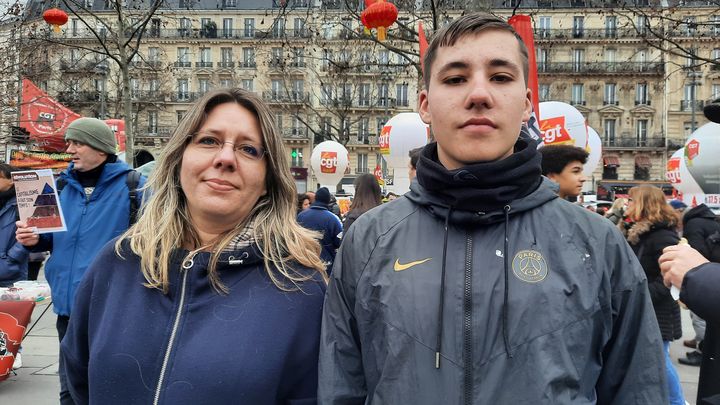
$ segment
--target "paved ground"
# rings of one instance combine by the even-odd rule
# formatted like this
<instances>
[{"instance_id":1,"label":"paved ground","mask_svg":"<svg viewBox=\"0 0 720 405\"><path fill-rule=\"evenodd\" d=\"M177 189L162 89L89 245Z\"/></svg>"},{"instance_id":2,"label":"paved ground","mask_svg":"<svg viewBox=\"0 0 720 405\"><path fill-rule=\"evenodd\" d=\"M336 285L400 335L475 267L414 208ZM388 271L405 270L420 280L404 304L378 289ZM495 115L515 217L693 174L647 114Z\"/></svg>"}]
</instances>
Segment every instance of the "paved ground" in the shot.
<instances>
[{"instance_id":1,"label":"paved ground","mask_svg":"<svg viewBox=\"0 0 720 405\"><path fill-rule=\"evenodd\" d=\"M16 376L12 376L7 380L0 383L0 399L3 404L23 404L44 405L57 404L58 400L59 384L57 374L57 357L58 345L55 327L55 316L50 308L23 343L23 368L19 369ZM684 393L689 403L694 405L697 391L698 368L677 364L677 357L684 356L687 349L682 346L681 339L671 344L671 356L675 364L683 384ZM684 338L694 337L688 310L682 310ZM35 309L33 322L45 307L40 306Z\"/></svg>"}]
</instances>

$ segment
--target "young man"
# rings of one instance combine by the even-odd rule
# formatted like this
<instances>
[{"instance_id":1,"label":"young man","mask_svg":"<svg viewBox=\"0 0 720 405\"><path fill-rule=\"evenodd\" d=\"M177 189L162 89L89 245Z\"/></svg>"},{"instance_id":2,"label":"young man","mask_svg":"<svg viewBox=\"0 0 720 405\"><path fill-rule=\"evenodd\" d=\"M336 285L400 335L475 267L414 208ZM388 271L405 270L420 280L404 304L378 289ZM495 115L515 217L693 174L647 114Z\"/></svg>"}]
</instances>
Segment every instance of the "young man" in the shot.
<instances>
[{"instance_id":1,"label":"young man","mask_svg":"<svg viewBox=\"0 0 720 405\"><path fill-rule=\"evenodd\" d=\"M559 185L558 196L563 199L575 198L582 193L583 183L587 180L583 172L583 166L587 161L588 153L582 149L574 146L564 145L554 145L544 147L539 150L542 156L542 174Z\"/></svg>"},{"instance_id":2,"label":"young man","mask_svg":"<svg viewBox=\"0 0 720 405\"><path fill-rule=\"evenodd\" d=\"M321 247L321 258L327 265L328 270L332 269L333 262L335 258L337 249L340 245L343 228L342 224L338 217L330 211L330 204L332 200L331 194L326 187L322 187L314 193L315 200L311 205L309 209L300 212L297 217L298 223L306 228L320 232L323 235L320 241Z\"/></svg>"},{"instance_id":3,"label":"young man","mask_svg":"<svg viewBox=\"0 0 720 405\"><path fill-rule=\"evenodd\" d=\"M17 240L29 249L37 252L50 251L51 255L45 265L44 274L52 290L53 308L58 316L56 324L59 338L61 342L68 327L77 288L90 263L105 244L125 231L130 223L130 197L126 178L131 170L126 163L117 159L115 134L103 121L93 118L80 118L70 124L66 132L67 152L72 154L72 161L67 170L61 173L60 180L66 183L59 195L68 232L37 235L24 222L17 222ZM61 384L60 403L64 405L74 403L67 388L64 369L62 360L58 372ZM138 189L144 185L144 178L140 178ZM137 198L142 199L139 192Z\"/></svg>"},{"instance_id":4,"label":"young man","mask_svg":"<svg viewBox=\"0 0 720 405\"><path fill-rule=\"evenodd\" d=\"M540 157L534 142L519 137L522 124L529 119L531 104L527 81L527 50L508 23L484 14L470 14L457 19L434 34L425 58L425 88L420 95L420 115L432 128L437 142L425 146L418 162L416 179L406 197L362 215L345 236L336 260L325 303L320 358L319 403L324 404L595 404L667 404L662 345L643 272L628 245L608 221L597 220L596 215L558 198L541 174Z\"/></svg>"}]
</instances>

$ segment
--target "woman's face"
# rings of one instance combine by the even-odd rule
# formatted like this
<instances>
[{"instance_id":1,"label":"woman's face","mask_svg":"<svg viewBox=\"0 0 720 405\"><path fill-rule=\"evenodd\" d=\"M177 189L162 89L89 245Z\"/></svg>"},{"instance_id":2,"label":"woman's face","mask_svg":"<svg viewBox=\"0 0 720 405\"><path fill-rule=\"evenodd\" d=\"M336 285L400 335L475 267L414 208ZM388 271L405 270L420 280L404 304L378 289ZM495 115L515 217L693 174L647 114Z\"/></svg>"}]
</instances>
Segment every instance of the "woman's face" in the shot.
<instances>
[{"instance_id":1,"label":"woman's face","mask_svg":"<svg viewBox=\"0 0 720 405\"><path fill-rule=\"evenodd\" d=\"M210 111L205 122L193 137L183 153L180 174L180 183L187 200L188 208L194 225L213 228L217 231L224 231L232 228L238 223L244 220L261 196L265 195L266 164L260 127L258 120L250 111L236 103L225 103L217 106ZM260 151L259 158L252 158L258 155L249 152ZM219 224L225 229L217 229Z\"/></svg>"},{"instance_id":2,"label":"woman's face","mask_svg":"<svg viewBox=\"0 0 720 405\"><path fill-rule=\"evenodd\" d=\"M303 200L302 206L302 210L306 210L309 209L311 204L309 198L307 198Z\"/></svg>"}]
</instances>

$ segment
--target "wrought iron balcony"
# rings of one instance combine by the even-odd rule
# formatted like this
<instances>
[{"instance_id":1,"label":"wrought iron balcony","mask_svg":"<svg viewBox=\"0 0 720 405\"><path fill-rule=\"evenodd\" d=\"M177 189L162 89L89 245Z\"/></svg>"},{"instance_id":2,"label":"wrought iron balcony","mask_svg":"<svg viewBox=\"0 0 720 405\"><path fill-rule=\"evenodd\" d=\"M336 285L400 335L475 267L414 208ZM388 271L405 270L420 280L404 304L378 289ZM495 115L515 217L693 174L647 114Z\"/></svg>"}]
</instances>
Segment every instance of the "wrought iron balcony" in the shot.
<instances>
[{"instance_id":1,"label":"wrought iron balcony","mask_svg":"<svg viewBox=\"0 0 720 405\"><path fill-rule=\"evenodd\" d=\"M638 30L632 27L625 27L621 28L615 27L607 27L603 28L592 29L584 28L568 28L564 29L550 28L534 28L534 39L537 41L547 41L577 39L597 40L606 39L629 38L642 38L647 36L646 32L642 30Z\"/></svg>"},{"instance_id":2,"label":"wrought iron balcony","mask_svg":"<svg viewBox=\"0 0 720 405\"><path fill-rule=\"evenodd\" d=\"M704 106L704 100L695 100L694 102L689 100L682 100L680 110L683 111L692 111L694 105L695 112L702 113L703 108Z\"/></svg>"},{"instance_id":3,"label":"wrought iron balcony","mask_svg":"<svg viewBox=\"0 0 720 405\"><path fill-rule=\"evenodd\" d=\"M287 128L283 129L282 134L284 138L299 139L308 139L308 132L307 128Z\"/></svg>"},{"instance_id":4,"label":"wrought iron balcony","mask_svg":"<svg viewBox=\"0 0 720 405\"><path fill-rule=\"evenodd\" d=\"M661 136L649 137L623 136L613 137L603 139L603 146L610 148L665 148L665 137Z\"/></svg>"},{"instance_id":5,"label":"wrought iron balcony","mask_svg":"<svg viewBox=\"0 0 720 405\"><path fill-rule=\"evenodd\" d=\"M196 68L212 68L213 66L213 62L203 61L199 62L196 62L195 64Z\"/></svg>"},{"instance_id":6,"label":"wrought iron balcony","mask_svg":"<svg viewBox=\"0 0 720 405\"><path fill-rule=\"evenodd\" d=\"M611 74L629 73L636 74L662 74L664 69L664 64L659 62L539 62L537 65L538 73L561 73L574 74L578 73Z\"/></svg>"},{"instance_id":7,"label":"wrought iron balcony","mask_svg":"<svg viewBox=\"0 0 720 405\"><path fill-rule=\"evenodd\" d=\"M266 91L262 93L263 95L263 99L270 103L307 103L309 100L309 96L306 92L290 91L289 92L283 91Z\"/></svg>"},{"instance_id":8,"label":"wrought iron balcony","mask_svg":"<svg viewBox=\"0 0 720 405\"><path fill-rule=\"evenodd\" d=\"M188 68L192 67L192 62L186 61L178 61L174 62L173 66L177 68Z\"/></svg>"}]
</instances>

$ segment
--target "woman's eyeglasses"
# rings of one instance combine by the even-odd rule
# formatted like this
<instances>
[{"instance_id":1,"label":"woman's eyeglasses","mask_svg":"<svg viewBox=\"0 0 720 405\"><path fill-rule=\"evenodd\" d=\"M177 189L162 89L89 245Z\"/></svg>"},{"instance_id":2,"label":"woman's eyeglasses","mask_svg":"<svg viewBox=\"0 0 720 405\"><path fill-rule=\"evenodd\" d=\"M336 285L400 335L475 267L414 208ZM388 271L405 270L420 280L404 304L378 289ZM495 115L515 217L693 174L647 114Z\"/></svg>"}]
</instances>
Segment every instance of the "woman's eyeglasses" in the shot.
<instances>
[{"instance_id":1,"label":"woman's eyeglasses","mask_svg":"<svg viewBox=\"0 0 720 405\"><path fill-rule=\"evenodd\" d=\"M259 146L245 143L234 143L221 140L218 136L202 132L187 136L190 140L190 145L199 150L211 153L217 153L222 150L225 144L231 145L235 154L238 159L244 159L258 161L262 159L266 154L266 150Z\"/></svg>"}]
</instances>

